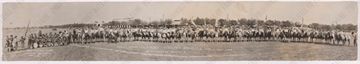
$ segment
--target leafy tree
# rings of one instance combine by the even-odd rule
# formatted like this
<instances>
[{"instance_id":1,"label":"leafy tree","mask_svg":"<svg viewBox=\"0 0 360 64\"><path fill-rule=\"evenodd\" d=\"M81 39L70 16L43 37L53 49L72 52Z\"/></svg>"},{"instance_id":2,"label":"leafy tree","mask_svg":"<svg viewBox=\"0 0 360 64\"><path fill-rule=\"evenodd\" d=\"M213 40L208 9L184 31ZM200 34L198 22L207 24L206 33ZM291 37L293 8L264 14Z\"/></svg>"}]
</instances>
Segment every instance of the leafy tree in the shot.
<instances>
[{"instance_id":1,"label":"leafy tree","mask_svg":"<svg viewBox=\"0 0 360 64\"><path fill-rule=\"evenodd\" d=\"M153 21L148 24L152 25L160 25L160 22L158 21Z\"/></svg>"},{"instance_id":2,"label":"leafy tree","mask_svg":"<svg viewBox=\"0 0 360 64\"><path fill-rule=\"evenodd\" d=\"M248 23L246 23L248 20L244 18L243 18L239 20L238 21L240 25L246 25Z\"/></svg>"},{"instance_id":3,"label":"leafy tree","mask_svg":"<svg viewBox=\"0 0 360 64\"><path fill-rule=\"evenodd\" d=\"M293 26L291 22L287 20L288 21L282 21L280 26L283 27L289 27Z\"/></svg>"},{"instance_id":4,"label":"leafy tree","mask_svg":"<svg viewBox=\"0 0 360 64\"><path fill-rule=\"evenodd\" d=\"M209 21L207 23L211 25L215 26L216 22L216 19L209 19Z\"/></svg>"},{"instance_id":5,"label":"leafy tree","mask_svg":"<svg viewBox=\"0 0 360 64\"><path fill-rule=\"evenodd\" d=\"M235 20L230 20L229 23L229 25L238 25L238 22Z\"/></svg>"},{"instance_id":6,"label":"leafy tree","mask_svg":"<svg viewBox=\"0 0 360 64\"><path fill-rule=\"evenodd\" d=\"M182 18L180 19L181 23L179 24L184 25L191 25L191 20L190 19Z\"/></svg>"},{"instance_id":7,"label":"leafy tree","mask_svg":"<svg viewBox=\"0 0 360 64\"><path fill-rule=\"evenodd\" d=\"M277 20L275 20L274 23L275 26L280 26L281 24L281 22Z\"/></svg>"},{"instance_id":8,"label":"leafy tree","mask_svg":"<svg viewBox=\"0 0 360 64\"><path fill-rule=\"evenodd\" d=\"M309 25L309 28L318 29L319 29L320 25L321 24L315 23L313 23Z\"/></svg>"},{"instance_id":9,"label":"leafy tree","mask_svg":"<svg viewBox=\"0 0 360 64\"><path fill-rule=\"evenodd\" d=\"M122 24L118 21L111 21L109 22L104 24L104 25L111 26L116 26Z\"/></svg>"},{"instance_id":10,"label":"leafy tree","mask_svg":"<svg viewBox=\"0 0 360 64\"><path fill-rule=\"evenodd\" d=\"M129 21L131 25L142 25L143 23L141 19L133 19L135 20L131 20Z\"/></svg>"},{"instance_id":11,"label":"leafy tree","mask_svg":"<svg viewBox=\"0 0 360 64\"><path fill-rule=\"evenodd\" d=\"M254 19L250 19L252 20L248 20L246 23L246 25L253 27L256 25L256 20Z\"/></svg>"},{"instance_id":12,"label":"leafy tree","mask_svg":"<svg viewBox=\"0 0 360 64\"><path fill-rule=\"evenodd\" d=\"M317 28L318 30L322 30L326 31L331 30L331 29L330 25L320 24L319 25Z\"/></svg>"},{"instance_id":13,"label":"leafy tree","mask_svg":"<svg viewBox=\"0 0 360 64\"><path fill-rule=\"evenodd\" d=\"M197 17L198 18L194 19L194 23L197 25L204 25L205 22L204 19Z\"/></svg>"},{"instance_id":14,"label":"leafy tree","mask_svg":"<svg viewBox=\"0 0 360 64\"><path fill-rule=\"evenodd\" d=\"M262 20L257 20L256 22L257 24L256 25L260 26L264 26L265 24L266 23Z\"/></svg>"},{"instance_id":15,"label":"leafy tree","mask_svg":"<svg viewBox=\"0 0 360 64\"><path fill-rule=\"evenodd\" d=\"M266 26L273 26L275 24L273 20L267 20L265 23Z\"/></svg>"},{"instance_id":16,"label":"leafy tree","mask_svg":"<svg viewBox=\"0 0 360 64\"><path fill-rule=\"evenodd\" d=\"M301 27L301 23L297 22L295 22L294 26L295 24L295 27Z\"/></svg>"},{"instance_id":17,"label":"leafy tree","mask_svg":"<svg viewBox=\"0 0 360 64\"><path fill-rule=\"evenodd\" d=\"M173 23L172 19L166 19L165 21L165 25L171 25Z\"/></svg>"},{"instance_id":18,"label":"leafy tree","mask_svg":"<svg viewBox=\"0 0 360 64\"><path fill-rule=\"evenodd\" d=\"M124 21L120 22L120 25L130 25L127 23L129 22Z\"/></svg>"},{"instance_id":19,"label":"leafy tree","mask_svg":"<svg viewBox=\"0 0 360 64\"><path fill-rule=\"evenodd\" d=\"M228 22L224 19L219 19L218 22L219 26L225 26L227 23Z\"/></svg>"}]
</instances>

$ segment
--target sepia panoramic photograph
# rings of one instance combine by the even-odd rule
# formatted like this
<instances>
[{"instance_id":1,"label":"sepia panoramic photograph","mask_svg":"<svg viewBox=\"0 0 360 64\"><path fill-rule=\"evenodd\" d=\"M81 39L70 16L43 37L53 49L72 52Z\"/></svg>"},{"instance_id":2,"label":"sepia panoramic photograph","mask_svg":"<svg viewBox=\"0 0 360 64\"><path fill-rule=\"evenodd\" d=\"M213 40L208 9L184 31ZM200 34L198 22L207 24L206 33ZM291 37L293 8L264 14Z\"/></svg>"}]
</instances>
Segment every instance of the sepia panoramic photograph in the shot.
<instances>
[{"instance_id":1,"label":"sepia panoramic photograph","mask_svg":"<svg viewBox=\"0 0 360 64\"><path fill-rule=\"evenodd\" d=\"M191 1L183 2L8 2L2 4L3 18L2 27L2 61L340 61L354 61L358 59L357 38L358 5L356 1L321 2L313 1L304 2L278 1L221 1L213 2L201 1L197 2Z\"/></svg>"}]
</instances>

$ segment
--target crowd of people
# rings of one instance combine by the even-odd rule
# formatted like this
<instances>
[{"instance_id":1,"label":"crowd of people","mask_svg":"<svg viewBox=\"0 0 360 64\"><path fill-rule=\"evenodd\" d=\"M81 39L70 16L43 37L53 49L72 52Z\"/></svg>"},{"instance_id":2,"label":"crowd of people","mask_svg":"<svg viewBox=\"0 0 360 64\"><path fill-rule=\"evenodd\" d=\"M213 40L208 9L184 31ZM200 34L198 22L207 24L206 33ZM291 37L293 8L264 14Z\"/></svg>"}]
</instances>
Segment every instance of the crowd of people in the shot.
<instances>
[{"instance_id":1,"label":"crowd of people","mask_svg":"<svg viewBox=\"0 0 360 64\"><path fill-rule=\"evenodd\" d=\"M154 42L165 43L183 43L206 42L245 42L268 41L291 42L321 43L326 44L337 45L341 45L356 46L356 31L352 32L336 31L337 30L329 31L324 31L301 27L282 27L284 28L276 27L258 27L256 28L237 26L217 27L204 25L205 26L183 26L168 28L170 27L142 27L130 28L108 27L74 28L63 30L61 30L45 33L41 31L27 35L19 37L20 36L10 35L6 36L6 46L5 46L8 51L13 51L17 50L38 48L45 47L61 46L68 45L73 43L82 44L86 44L98 42L121 43L121 42L138 41Z\"/></svg>"}]
</instances>

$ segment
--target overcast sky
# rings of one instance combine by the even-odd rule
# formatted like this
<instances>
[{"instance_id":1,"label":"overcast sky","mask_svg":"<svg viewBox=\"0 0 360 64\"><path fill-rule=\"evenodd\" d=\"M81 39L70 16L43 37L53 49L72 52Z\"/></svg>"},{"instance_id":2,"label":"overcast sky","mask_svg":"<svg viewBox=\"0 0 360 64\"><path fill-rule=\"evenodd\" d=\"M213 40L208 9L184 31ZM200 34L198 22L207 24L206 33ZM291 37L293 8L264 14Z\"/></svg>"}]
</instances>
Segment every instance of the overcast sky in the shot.
<instances>
[{"instance_id":1,"label":"overcast sky","mask_svg":"<svg viewBox=\"0 0 360 64\"><path fill-rule=\"evenodd\" d=\"M95 21L101 21L122 20L122 18L130 18L130 17L142 19L146 21L150 21L159 20L163 18L173 19L202 17L203 18L221 18L238 19L242 18L255 19L264 19L267 15L269 19L284 20L288 20L296 22L300 22L302 17L304 18L304 23L307 24L311 23L334 24L337 22L339 24L357 24L357 6L356 2L120 2L112 3L109 2L105 3L4 3L3 8L3 27L23 27L27 25L29 21L31 22L30 26L54 25L74 23L95 23Z\"/></svg>"}]
</instances>

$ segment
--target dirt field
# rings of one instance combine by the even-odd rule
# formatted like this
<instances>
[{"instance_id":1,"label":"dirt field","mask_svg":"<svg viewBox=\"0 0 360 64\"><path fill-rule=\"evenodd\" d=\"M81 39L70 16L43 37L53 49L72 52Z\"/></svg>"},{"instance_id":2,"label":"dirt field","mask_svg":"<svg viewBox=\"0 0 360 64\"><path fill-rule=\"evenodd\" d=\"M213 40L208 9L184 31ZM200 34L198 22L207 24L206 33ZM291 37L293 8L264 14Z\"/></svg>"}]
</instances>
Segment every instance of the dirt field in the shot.
<instances>
[{"instance_id":1,"label":"dirt field","mask_svg":"<svg viewBox=\"0 0 360 64\"><path fill-rule=\"evenodd\" d=\"M3 60L12 61L33 61L37 60L54 61L61 61L65 60L72 61L77 61L81 60L88 61L92 60L105 61L124 61L122 60L141 61L143 60L148 61L163 61L167 60L174 61L184 61L182 60L195 61L197 60L202 61L210 60L219 61L234 61L255 60L253 61L262 60L356 60L357 54L357 47L351 46L337 46L321 44L305 43L293 43L271 42L217 42L207 43L203 42L189 43L165 43L143 42L130 42L112 43L98 42L100 43L84 44L73 44L66 46L50 47L33 49L17 51L13 52L7 52L3 49ZM15 35L22 35L26 33L25 29L5 29L3 37L10 34ZM45 33L54 31L50 29L32 29L27 32L32 33L36 33L40 30ZM2 41L5 42L5 40Z\"/></svg>"},{"instance_id":2,"label":"dirt field","mask_svg":"<svg viewBox=\"0 0 360 64\"><path fill-rule=\"evenodd\" d=\"M134 61L185 61L183 60L192 61L238 61L251 60L255 61L266 60L356 60L357 54L357 47L351 46L337 46L320 44L306 43L292 43L270 42L227 42L207 43L203 42L189 43L165 43L143 42L131 42L113 43L109 43L99 42L101 43L83 44L73 44L66 46L51 47L34 49L3 53L3 60L14 61L33 61L37 60L56 61L61 61L65 60L72 61L88 61L92 60L101 61L123 61L127 60Z\"/></svg>"}]
</instances>

